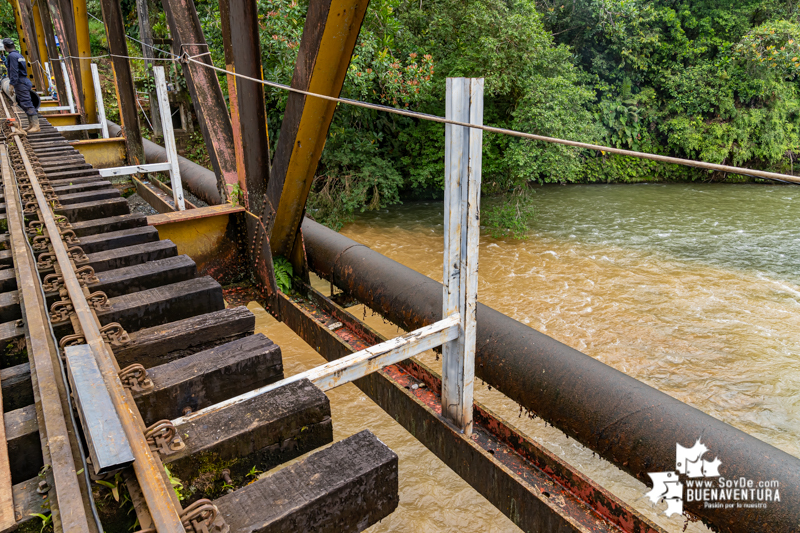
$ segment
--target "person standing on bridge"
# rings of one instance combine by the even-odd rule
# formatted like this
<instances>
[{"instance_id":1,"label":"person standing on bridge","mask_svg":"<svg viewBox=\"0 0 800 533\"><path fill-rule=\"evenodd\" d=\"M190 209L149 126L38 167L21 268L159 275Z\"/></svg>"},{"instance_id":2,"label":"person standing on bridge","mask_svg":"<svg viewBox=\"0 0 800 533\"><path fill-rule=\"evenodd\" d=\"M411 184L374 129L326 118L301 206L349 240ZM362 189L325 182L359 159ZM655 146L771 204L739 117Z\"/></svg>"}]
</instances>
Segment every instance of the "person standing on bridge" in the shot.
<instances>
[{"instance_id":1,"label":"person standing on bridge","mask_svg":"<svg viewBox=\"0 0 800 533\"><path fill-rule=\"evenodd\" d=\"M15 45L12 39L7 38L2 41L6 53L5 64L7 70L10 83L15 89L17 102L29 117L29 124L26 130L29 133L35 133L40 131L39 120L38 113L32 101L31 96L32 83L27 76L27 69L25 57L16 50Z\"/></svg>"}]
</instances>

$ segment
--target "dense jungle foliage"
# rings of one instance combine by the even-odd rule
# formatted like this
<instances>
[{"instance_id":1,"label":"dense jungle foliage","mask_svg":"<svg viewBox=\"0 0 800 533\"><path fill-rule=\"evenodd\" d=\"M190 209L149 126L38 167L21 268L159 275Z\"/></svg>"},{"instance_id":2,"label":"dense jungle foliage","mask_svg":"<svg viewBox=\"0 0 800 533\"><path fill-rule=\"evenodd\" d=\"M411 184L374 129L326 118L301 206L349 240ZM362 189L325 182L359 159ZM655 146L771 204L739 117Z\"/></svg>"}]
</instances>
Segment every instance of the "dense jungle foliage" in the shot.
<instances>
[{"instance_id":1,"label":"dense jungle foliage","mask_svg":"<svg viewBox=\"0 0 800 533\"><path fill-rule=\"evenodd\" d=\"M800 72L800 11L797 0L371 0L348 73L342 96L443 115L446 76L485 77L485 123L522 131L720 163L791 172L800 146L800 98L797 79ZM441 195L443 180L444 126L343 105L338 106L313 188L308 212L336 228L358 211L396 203L403 197ZM483 213L485 223L496 228L520 234L532 213L531 186L536 183L619 182L742 178L485 133L483 164L483 194L497 197ZM302 33L307 0L258 0L264 76L288 84ZM215 64L224 65L217 1L195 0ZM287 94L266 88L270 136L275 147ZM156 36L168 34L161 9L152 8ZM133 0L124 0L132 35L138 35Z\"/></svg>"}]
</instances>

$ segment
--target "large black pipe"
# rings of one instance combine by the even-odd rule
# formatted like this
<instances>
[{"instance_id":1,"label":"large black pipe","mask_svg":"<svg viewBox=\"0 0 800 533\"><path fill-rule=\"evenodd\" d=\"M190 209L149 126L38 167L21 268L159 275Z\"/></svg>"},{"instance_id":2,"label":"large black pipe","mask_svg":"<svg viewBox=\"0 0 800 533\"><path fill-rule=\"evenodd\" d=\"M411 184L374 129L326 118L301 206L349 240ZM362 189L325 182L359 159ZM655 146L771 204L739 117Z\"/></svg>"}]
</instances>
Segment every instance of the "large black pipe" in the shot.
<instances>
[{"instance_id":1,"label":"large black pipe","mask_svg":"<svg viewBox=\"0 0 800 533\"><path fill-rule=\"evenodd\" d=\"M477 313L476 375L512 399L627 472L652 486L648 473L676 471L676 443L691 448L699 438L709 451L702 458L711 462L716 456L722 462L718 472L726 479L745 477L753 482L777 480L781 502L768 502L766 509L744 508L720 509L706 508L702 502L690 502L685 494L683 507L720 531L743 532L796 532L800 526L800 460L553 339L480 303ZM442 288L441 284L307 218L302 227L310 268L405 330L414 330L442 319ZM709 481L717 488L720 478L710 476Z\"/></svg>"},{"instance_id":2,"label":"large black pipe","mask_svg":"<svg viewBox=\"0 0 800 533\"><path fill-rule=\"evenodd\" d=\"M179 166L183 185L193 194L210 205L219 205L221 202L215 174L211 171L179 155ZM143 144L146 163L152 163L167 162L166 149L146 139L143 139ZM108 121L110 136L121 136L121 127L115 123Z\"/></svg>"}]
</instances>

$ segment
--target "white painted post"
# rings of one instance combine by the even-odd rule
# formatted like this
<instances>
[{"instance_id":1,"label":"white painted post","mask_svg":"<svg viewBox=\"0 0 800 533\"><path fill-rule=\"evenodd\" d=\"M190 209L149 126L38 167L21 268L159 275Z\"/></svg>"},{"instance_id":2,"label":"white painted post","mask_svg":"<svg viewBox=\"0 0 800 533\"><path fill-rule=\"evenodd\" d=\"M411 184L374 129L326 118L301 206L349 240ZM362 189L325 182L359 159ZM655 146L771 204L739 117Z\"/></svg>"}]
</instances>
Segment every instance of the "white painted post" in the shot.
<instances>
[{"instance_id":1,"label":"white painted post","mask_svg":"<svg viewBox=\"0 0 800 533\"><path fill-rule=\"evenodd\" d=\"M109 139L109 134L105 111L97 64L91 62L91 71L95 93L96 98L97 112L98 119L103 139Z\"/></svg>"},{"instance_id":2,"label":"white painted post","mask_svg":"<svg viewBox=\"0 0 800 533\"><path fill-rule=\"evenodd\" d=\"M461 230L466 242L466 254L462 254L461 273L466 279L462 285L463 291L462 296L465 300L464 310L461 314L463 330L464 369L463 373L462 402L464 406L465 433L471 434L472 426L473 387L474 383L477 328L477 306L480 221L480 203L482 168L482 129L469 128L469 148L467 204L465 210L465 218L466 228ZM470 97L470 124L483 125L483 108L484 78L470 79L469 93Z\"/></svg>"},{"instance_id":3,"label":"white painted post","mask_svg":"<svg viewBox=\"0 0 800 533\"><path fill-rule=\"evenodd\" d=\"M48 86L51 97L54 91L54 90L51 71L50 70L50 63L45 61L44 65L48 81Z\"/></svg>"},{"instance_id":4,"label":"white painted post","mask_svg":"<svg viewBox=\"0 0 800 533\"><path fill-rule=\"evenodd\" d=\"M181 211L185 210L185 205L179 166L177 150L175 141L165 76L163 66L154 66L153 70L156 86L156 91L158 98L158 105L160 112L162 123L162 130L168 161L172 167L169 172L170 176L174 202L177 210Z\"/></svg>"},{"instance_id":5,"label":"white painted post","mask_svg":"<svg viewBox=\"0 0 800 533\"><path fill-rule=\"evenodd\" d=\"M443 414L467 434L471 434L476 329L478 244L480 223L479 218L481 149L482 132L459 126L446 125L445 164L445 218L443 318L458 313L461 318L459 338L443 345L443 373L442 396ZM461 122L482 123L483 79L447 78L446 118Z\"/></svg>"},{"instance_id":6,"label":"white painted post","mask_svg":"<svg viewBox=\"0 0 800 533\"><path fill-rule=\"evenodd\" d=\"M75 113L75 107L74 100L73 96L71 92L71 86L64 58L59 61L60 64L66 92L70 113ZM59 100L61 99L61 95L59 95Z\"/></svg>"}]
</instances>

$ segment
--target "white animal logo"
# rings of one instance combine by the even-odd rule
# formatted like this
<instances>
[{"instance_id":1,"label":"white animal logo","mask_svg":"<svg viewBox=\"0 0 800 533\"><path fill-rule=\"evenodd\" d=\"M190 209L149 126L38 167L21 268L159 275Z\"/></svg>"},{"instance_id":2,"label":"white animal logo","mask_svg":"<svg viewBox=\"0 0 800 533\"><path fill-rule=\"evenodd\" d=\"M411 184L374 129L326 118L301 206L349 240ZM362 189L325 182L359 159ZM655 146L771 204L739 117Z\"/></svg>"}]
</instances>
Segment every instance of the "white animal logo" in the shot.
<instances>
[{"instance_id":1,"label":"white animal logo","mask_svg":"<svg viewBox=\"0 0 800 533\"><path fill-rule=\"evenodd\" d=\"M698 439L694 446L686 448L676 443L676 471L648 473L653 483L653 489L646 494L655 505L663 499L668 503L665 513L668 517L676 514L683 514L683 502L684 486L680 480L679 473L690 478L709 477L719 477L719 469L721 462L716 456L713 461L703 460L703 455L710 450Z\"/></svg>"}]
</instances>

